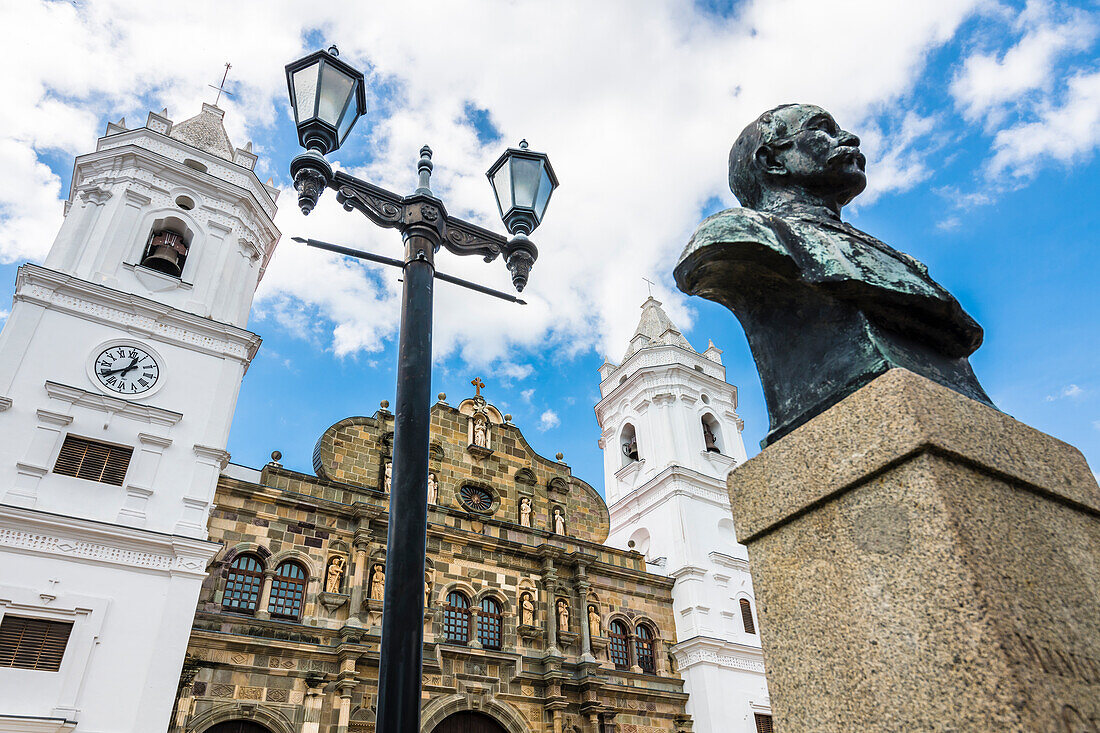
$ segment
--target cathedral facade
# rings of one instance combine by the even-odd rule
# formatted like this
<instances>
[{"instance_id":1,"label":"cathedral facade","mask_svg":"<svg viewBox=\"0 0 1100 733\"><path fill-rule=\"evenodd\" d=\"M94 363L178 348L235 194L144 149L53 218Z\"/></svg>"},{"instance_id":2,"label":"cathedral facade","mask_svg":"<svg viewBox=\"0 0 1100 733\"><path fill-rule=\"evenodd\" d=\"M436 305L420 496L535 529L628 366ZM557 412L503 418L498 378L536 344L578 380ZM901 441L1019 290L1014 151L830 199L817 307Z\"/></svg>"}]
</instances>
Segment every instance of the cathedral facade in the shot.
<instances>
[{"instance_id":1,"label":"cathedral facade","mask_svg":"<svg viewBox=\"0 0 1100 733\"><path fill-rule=\"evenodd\" d=\"M512 421L478 395L452 407L442 394L432 409L428 486L429 510L423 686L422 730L527 733L649 733L691 730L682 680L671 665L669 651L676 643L670 579L647 572L641 553L608 547L609 512L599 494L561 462L536 455ZM394 418L384 405L373 416L348 418L328 428L315 446L313 475L290 471L274 461L258 471L229 465L217 485L209 539L222 544L201 590L171 730L190 733L222 731L330 733L373 731L385 565L389 470Z\"/></svg>"}]
</instances>

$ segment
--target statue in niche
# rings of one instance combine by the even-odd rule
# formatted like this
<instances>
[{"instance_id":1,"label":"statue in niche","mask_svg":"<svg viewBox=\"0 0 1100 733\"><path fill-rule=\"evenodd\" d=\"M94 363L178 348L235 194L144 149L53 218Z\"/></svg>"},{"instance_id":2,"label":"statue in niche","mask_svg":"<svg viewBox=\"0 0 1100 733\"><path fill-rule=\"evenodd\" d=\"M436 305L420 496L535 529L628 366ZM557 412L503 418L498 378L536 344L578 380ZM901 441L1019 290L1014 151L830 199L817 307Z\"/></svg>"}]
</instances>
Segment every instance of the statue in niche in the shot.
<instances>
[{"instance_id":1,"label":"statue in niche","mask_svg":"<svg viewBox=\"0 0 1100 733\"><path fill-rule=\"evenodd\" d=\"M436 504L438 496L437 493L437 481L435 473L429 473L427 480L427 500L428 504Z\"/></svg>"},{"instance_id":2,"label":"statue in niche","mask_svg":"<svg viewBox=\"0 0 1100 733\"><path fill-rule=\"evenodd\" d=\"M385 570L383 565L379 563L374 565L372 571L369 589L369 597L378 600L382 600L384 596Z\"/></svg>"},{"instance_id":3,"label":"statue in niche","mask_svg":"<svg viewBox=\"0 0 1100 733\"><path fill-rule=\"evenodd\" d=\"M570 613L568 603L565 599L559 599L556 604L558 624L558 631L569 631Z\"/></svg>"},{"instance_id":4,"label":"statue in niche","mask_svg":"<svg viewBox=\"0 0 1100 733\"><path fill-rule=\"evenodd\" d=\"M520 625L533 626L534 622L535 606L531 594L526 592L521 595L520 606Z\"/></svg>"},{"instance_id":5,"label":"statue in niche","mask_svg":"<svg viewBox=\"0 0 1100 733\"><path fill-rule=\"evenodd\" d=\"M473 433L473 444L479 447L488 448L487 427L487 421L484 416L479 414L474 418Z\"/></svg>"},{"instance_id":6,"label":"statue in niche","mask_svg":"<svg viewBox=\"0 0 1100 733\"><path fill-rule=\"evenodd\" d=\"M565 520L561 508L554 508L553 513L553 531L558 534L566 535L566 527Z\"/></svg>"},{"instance_id":7,"label":"statue in niche","mask_svg":"<svg viewBox=\"0 0 1100 733\"><path fill-rule=\"evenodd\" d=\"M673 272L682 292L707 298L727 306L742 323L760 374L770 417L770 431L763 444L772 443L893 367L905 368L985 404L992 404L973 372L967 358L980 346L984 332L949 292L933 280L922 263L842 221L839 212L866 187L865 159L859 150L859 137L840 128L828 112L814 105L790 104L767 111L742 131L729 154L729 186L744 208L733 208L711 216L696 229Z\"/></svg>"},{"instance_id":8,"label":"statue in niche","mask_svg":"<svg viewBox=\"0 0 1100 733\"><path fill-rule=\"evenodd\" d=\"M520 525L526 527L532 527L532 509L531 500L527 497L521 497L519 505L519 515Z\"/></svg>"},{"instance_id":9,"label":"statue in niche","mask_svg":"<svg viewBox=\"0 0 1100 733\"><path fill-rule=\"evenodd\" d=\"M588 607L588 619L590 636L601 636L601 624L599 614L596 606L590 604Z\"/></svg>"},{"instance_id":10,"label":"statue in niche","mask_svg":"<svg viewBox=\"0 0 1100 733\"><path fill-rule=\"evenodd\" d=\"M347 562L345 558L341 556L333 556L328 563L325 587L326 592L331 593L340 593L342 579L346 572Z\"/></svg>"},{"instance_id":11,"label":"statue in niche","mask_svg":"<svg viewBox=\"0 0 1100 733\"><path fill-rule=\"evenodd\" d=\"M392 462L386 462L384 468L384 492L389 493L391 489L392 467Z\"/></svg>"}]
</instances>

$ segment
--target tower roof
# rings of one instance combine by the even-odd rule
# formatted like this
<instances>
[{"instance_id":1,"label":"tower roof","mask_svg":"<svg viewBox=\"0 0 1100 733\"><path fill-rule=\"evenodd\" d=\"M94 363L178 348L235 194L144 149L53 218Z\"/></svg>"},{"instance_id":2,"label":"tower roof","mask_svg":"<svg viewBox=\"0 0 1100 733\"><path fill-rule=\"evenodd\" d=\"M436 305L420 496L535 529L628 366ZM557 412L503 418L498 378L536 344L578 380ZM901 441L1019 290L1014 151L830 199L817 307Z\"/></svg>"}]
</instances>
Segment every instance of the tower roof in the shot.
<instances>
[{"instance_id":1,"label":"tower roof","mask_svg":"<svg viewBox=\"0 0 1100 733\"><path fill-rule=\"evenodd\" d=\"M651 296L642 305L642 313L637 327L623 358L623 362L641 349L652 346L673 345L695 352L689 342L675 326L662 308L662 303Z\"/></svg>"},{"instance_id":2,"label":"tower roof","mask_svg":"<svg viewBox=\"0 0 1100 733\"><path fill-rule=\"evenodd\" d=\"M204 102L200 114L174 125L169 134L171 138L181 141L225 160L234 161L234 149L223 125L224 110Z\"/></svg>"}]
</instances>

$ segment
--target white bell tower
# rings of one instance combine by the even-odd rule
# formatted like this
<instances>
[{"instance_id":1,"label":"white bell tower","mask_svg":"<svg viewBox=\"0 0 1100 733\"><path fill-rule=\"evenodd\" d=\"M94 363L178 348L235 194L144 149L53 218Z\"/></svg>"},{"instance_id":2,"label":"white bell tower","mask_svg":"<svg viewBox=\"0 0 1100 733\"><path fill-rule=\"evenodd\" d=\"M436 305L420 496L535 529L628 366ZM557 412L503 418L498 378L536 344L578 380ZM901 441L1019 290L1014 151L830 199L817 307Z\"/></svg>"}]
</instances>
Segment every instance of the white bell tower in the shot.
<instances>
[{"instance_id":1,"label":"white bell tower","mask_svg":"<svg viewBox=\"0 0 1100 733\"><path fill-rule=\"evenodd\" d=\"M770 722L770 703L766 686L747 551L736 542L725 478L732 468L747 460L741 433L744 424L736 412L737 389L726 382L720 351L711 342L703 353L696 352L652 296L645 301L638 326L620 365L605 362L600 368L601 399L595 407L605 464L605 491L612 521L608 544L638 551L646 557L650 571L672 576L678 643L671 650L690 696L687 707L697 733L753 733Z\"/></svg>"},{"instance_id":2,"label":"white bell tower","mask_svg":"<svg viewBox=\"0 0 1100 733\"><path fill-rule=\"evenodd\" d=\"M280 236L273 223L278 190L257 180L251 145L234 149L224 129L221 109L205 103L199 115L175 124L164 113L150 113L144 126L129 130L123 122L109 124L95 151L77 158L63 223L43 267L29 263L19 269L12 311L0 335L0 730L166 731L200 586L217 545L207 542L207 523L218 475L229 459L225 449L241 381L261 339L245 329L255 290Z\"/></svg>"}]
</instances>

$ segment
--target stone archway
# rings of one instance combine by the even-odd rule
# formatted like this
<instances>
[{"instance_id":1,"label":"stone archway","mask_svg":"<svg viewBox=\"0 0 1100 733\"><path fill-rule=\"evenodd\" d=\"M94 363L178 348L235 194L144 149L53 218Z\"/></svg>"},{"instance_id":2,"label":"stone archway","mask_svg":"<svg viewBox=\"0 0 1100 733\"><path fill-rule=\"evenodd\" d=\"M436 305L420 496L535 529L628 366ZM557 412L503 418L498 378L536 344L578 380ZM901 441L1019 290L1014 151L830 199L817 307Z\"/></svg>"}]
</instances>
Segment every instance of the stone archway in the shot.
<instances>
[{"instance_id":1,"label":"stone archway","mask_svg":"<svg viewBox=\"0 0 1100 733\"><path fill-rule=\"evenodd\" d=\"M206 730L205 733L272 733L269 729L253 721L245 720L232 720L219 723Z\"/></svg>"},{"instance_id":2,"label":"stone archway","mask_svg":"<svg viewBox=\"0 0 1100 733\"><path fill-rule=\"evenodd\" d=\"M451 714L434 727L432 733L507 733L506 729L499 724L494 718L483 713L471 711L463 711Z\"/></svg>"},{"instance_id":3,"label":"stone archway","mask_svg":"<svg viewBox=\"0 0 1100 733\"><path fill-rule=\"evenodd\" d=\"M437 727L458 713L475 713L488 718L495 726L482 729L472 728L471 732L483 730L489 733L531 733L532 729L518 711L510 705L491 696L451 694L434 698L423 707L421 714L421 733L440 733L450 729ZM456 729L464 733L464 728Z\"/></svg>"}]
</instances>

